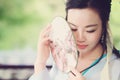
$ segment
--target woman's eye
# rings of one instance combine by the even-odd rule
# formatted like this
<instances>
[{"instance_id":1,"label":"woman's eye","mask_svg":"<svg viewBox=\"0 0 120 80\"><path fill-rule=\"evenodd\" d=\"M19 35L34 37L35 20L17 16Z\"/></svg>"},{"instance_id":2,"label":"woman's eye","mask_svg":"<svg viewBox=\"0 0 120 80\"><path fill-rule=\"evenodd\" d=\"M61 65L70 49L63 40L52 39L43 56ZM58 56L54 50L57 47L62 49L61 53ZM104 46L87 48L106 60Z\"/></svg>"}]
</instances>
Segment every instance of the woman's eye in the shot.
<instances>
[{"instance_id":1,"label":"woman's eye","mask_svg":"<svg viewBox=\"0 0 120 80\"><path fill-rule=\"evenodd\" d=\"M91 30L86 32L91 33L92 33L96 31L97 30Z\"/></svg>"},{"instance_id":2,"label":"woman's eye","mask_svg":"<svg viewBox=\"0 0 120 80\"><path fill-rule=\"evenodd\" d=\"M73 31L77 31L77 29L70 29Z\"/></svg>"}]
</instances>

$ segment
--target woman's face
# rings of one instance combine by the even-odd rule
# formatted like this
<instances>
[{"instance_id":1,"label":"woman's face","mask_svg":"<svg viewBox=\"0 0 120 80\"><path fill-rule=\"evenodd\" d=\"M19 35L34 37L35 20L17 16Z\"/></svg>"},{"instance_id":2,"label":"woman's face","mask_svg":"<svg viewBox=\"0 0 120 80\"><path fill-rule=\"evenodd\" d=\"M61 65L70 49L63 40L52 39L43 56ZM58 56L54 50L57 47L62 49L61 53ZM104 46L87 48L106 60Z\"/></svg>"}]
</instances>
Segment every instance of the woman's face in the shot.
<instances>
[{"instance_id":1,"label":"woman's face","mask_svg":"<svg viewBox=\"0 0 120 80\"><path fill-rule=\"evenodd\" d=\"M86 9L69 9L68 11L68 15L67 20L71 28L71 30L72 30L76 40L78 50L82 53L86 53L90 52L89 53L99 48L97 47L101 47L98 45L100 45L99 41L101 37L102 29L102 23L99 15L95 10L88 8L84 8Z\"/></svg>"}]
</instances>

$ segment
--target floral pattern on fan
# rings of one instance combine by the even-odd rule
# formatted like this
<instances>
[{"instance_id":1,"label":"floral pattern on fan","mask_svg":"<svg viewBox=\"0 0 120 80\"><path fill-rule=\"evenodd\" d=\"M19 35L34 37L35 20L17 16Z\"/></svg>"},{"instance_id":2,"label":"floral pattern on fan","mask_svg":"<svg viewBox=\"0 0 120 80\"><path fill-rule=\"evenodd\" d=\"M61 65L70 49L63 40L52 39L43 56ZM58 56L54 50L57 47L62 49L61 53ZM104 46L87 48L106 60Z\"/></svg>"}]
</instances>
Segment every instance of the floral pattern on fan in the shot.
<instances>
[{"instance_id":1,"label":"floral pattern on fan","mask_svg":"<svg viewBox=\"0 0 120 80\"><path fill-rule=\"evenodd\" d=\"M50 39L51 39L53 43L52 44L52 49L53 47L52 53L53 59L54 59L57 66L62 72L68 72L70 71L70 67L76 67L78 54L77 51L76 45L75 42L74 37L70 28L68 24L64 18L60 17L56 17L52 22L51 24L52 24L51 32L50 35Z\"/></svg>"}]
</instances>

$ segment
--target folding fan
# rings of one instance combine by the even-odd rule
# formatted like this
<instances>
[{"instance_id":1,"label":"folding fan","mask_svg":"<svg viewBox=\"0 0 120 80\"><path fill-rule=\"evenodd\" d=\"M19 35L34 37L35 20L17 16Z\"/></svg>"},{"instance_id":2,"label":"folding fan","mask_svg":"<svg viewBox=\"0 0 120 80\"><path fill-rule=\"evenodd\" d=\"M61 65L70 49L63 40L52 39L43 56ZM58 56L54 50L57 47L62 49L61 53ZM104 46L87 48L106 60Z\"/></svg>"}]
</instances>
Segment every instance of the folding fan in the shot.
<instances>
[{"instance_id":1,"label":"folding fan","mask_svg":"<svg viewBox=\"0 0 120 80\"><path fill-rule=\"evenodd\" d=\"M58 17L54 18L51 24L52 25L51 27L50 38L52 41L52 46L51 46L53 49L51 52L54 60L58 68L59 69L63 72L69 72L71 67L74 68L75 68L77 64L78 54L75 41L74 36L69 25L65 19L61 17Z\"/></svg>"}]
</instances>

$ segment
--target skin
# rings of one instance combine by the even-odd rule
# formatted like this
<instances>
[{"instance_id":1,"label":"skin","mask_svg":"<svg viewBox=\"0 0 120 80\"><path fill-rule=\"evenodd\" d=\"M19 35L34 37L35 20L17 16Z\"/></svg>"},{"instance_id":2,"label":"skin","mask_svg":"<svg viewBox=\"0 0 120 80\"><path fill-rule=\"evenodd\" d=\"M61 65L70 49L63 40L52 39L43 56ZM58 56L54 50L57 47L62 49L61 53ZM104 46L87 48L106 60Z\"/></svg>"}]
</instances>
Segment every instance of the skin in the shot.
<instances>
[{"instance_id":1,"label":"skin","mask_svg":"<svg viewBox=\"0 0 120 80\"><path fill-rule=\"evenodd\" d=\"M101 25L102 23L100 18L97 12L91 9L87 8L88 9L70 9L68 12L68 21L70 24L70 25L75 37L78 49L81 53L81 54L86 55L91 54L95 51L99 51L98 50L100 47L101 46L99 42L101 36L102 30L102 25ZM81 45L83 46L87 46L86 47L82 49L81 46Z\"/></svg>"},{"instance_id":2,"label":"skin","mask_svg":"<svg viewBox=\"0 0 120 80\"><path fill-rule=\"evenodd\" d=\"M95 10L88 8L84 9L72 9L68 10L68 22L70 26L76 40L78 50L80 53L78 61L78 66L77 64L76 72L74 68L73 72L80 75L76 76L79 77L82 75L79 72L83 70L91 65L93 61L100 57L100 56L102 53L102 47L100 43L99 44L100 37L101 39L102 29L102 23L98 13ZM83 80L85 79L80 78L82 79L78 78L76 79L76 77L73 77L68 80Z\"/></svg>"},{"instance_id":3,"label":"skin","mask_svg":"<svg viewBox=\"0 0 120 80\"><path fill-rule=\"evenodd\" d=\"M78 63L76 69L72 68L71 69L71 73L70 71L68 80L85 80L85 78L81 75L80 71L81 71L90 66L94 60L98 59L101 55L103 50L101 44L100 45L99 41L101 37L102 31L102 23L98 13L93 9L87 8L83 9L69 9L68 12L68 20L67 20L73 32L77 45L78 50L80 53L78 60ZM49 38L49 34L51 25L48 25L40 34L40 35L38 43L38 51L36 60L34 66L35 66L35 70L34 74L37 74L41 72L45 67L46 62L49 56L50 50L51 49L50 44L52 43Z\"/></svg>"}]
</instances>

